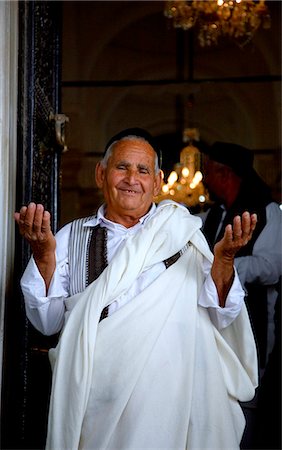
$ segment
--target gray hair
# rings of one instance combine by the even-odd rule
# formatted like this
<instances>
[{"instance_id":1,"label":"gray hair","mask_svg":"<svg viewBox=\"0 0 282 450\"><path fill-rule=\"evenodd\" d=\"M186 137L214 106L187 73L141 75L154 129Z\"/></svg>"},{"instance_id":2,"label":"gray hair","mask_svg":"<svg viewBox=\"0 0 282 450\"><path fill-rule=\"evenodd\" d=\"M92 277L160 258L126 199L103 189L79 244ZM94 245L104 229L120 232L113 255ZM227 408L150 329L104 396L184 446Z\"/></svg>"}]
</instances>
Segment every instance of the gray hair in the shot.
<instances>
[{"instance_id":1,"label":"gray hair","mask_svg":"<svg viewBox=\"0 0 282 450\"><path fill-rule=\"evenodd\" d=\"M129 136L124 137L117 141L114 141L108 148L102 160L101 159L101 164L105 169L107 166L107 164L109 159L113 152L114 146L115 146L117 142L119 142L127 140L137 140L149 143L142 137L133 135L129 135ZM159 163L158 160L158 156L154 149L155 155L155 174L157 175L160 171Z\"/></svg>"}]
</instances>

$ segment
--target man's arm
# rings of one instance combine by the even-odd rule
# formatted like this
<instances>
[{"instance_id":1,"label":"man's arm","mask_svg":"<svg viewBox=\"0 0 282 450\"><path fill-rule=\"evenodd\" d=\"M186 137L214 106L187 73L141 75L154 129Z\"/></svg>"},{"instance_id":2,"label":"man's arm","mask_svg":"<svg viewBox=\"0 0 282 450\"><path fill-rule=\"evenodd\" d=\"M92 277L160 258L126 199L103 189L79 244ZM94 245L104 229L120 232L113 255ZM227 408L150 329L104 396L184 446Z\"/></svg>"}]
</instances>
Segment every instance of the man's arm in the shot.
<instances>
[{"instance_id":1,"label":"man's arm","mask_svg":"<svg viewBox=\"0 0 282 450\"><path fill-rule=\"evenodd\" d=\"M251 238L256 225L257 219L256 213L251 215L247 212L243 212L242 219L240 216L236 216L233 221L233 226L227 224L223 238L214 246L214 261L211 270L211 274L217 290L219 299L219 305L224 308L226 299L234 278L234 259L237 252L248 243Z\"/></svg>"},{"instance_id":2,"label":"man's arm","mask_svg":"<svg viewBox=\"0 0 282 450\"><path fill-rule=\"evenodd\" d=\"M18 224L20 233L30 244L34 259L41 275L43 277L45 284L47 293L56 265L55 255L56 243L55 238L51 230L50 219L50 213L44 210L43 205L39 204L31 203L27 206L23 206L20 211L15 213L15 219Z\"/></svg>"}]
</instances>

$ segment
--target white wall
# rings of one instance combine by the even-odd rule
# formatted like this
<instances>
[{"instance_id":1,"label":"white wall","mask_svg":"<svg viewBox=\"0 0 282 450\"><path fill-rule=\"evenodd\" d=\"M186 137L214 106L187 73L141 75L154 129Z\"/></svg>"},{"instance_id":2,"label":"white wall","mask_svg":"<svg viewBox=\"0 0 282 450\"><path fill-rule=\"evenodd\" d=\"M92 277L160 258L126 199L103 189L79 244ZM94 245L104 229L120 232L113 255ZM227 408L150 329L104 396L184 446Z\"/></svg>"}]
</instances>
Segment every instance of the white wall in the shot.
<instances>
[{"instance_id":1,"label":"white wall","mask_svg":"<svg viewBox=\"0 0 282 450\"><path fill-rule=\"evenodd\" d=\"M12 274L14 250L14 228L13 213L15 208L16 166L16 125L17 121L16 117L17 109L17 62L18 40L18 5L17 1L0 1L0 363L2 368L3 350L3 339L5 307L5 299L12 281ZM0 386L1 384L1 370L0 372Z\"/></svg>"}]
</instances>

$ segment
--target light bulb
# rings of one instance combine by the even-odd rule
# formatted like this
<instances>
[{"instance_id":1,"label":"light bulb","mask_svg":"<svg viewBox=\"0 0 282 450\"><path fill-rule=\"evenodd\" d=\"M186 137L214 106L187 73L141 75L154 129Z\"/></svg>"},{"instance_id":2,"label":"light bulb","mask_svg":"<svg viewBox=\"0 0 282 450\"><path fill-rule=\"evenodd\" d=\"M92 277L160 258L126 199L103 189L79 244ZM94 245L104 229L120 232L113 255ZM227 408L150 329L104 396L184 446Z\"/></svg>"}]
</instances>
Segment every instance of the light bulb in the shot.
<instances>
[{"instance_id":1,"label":"light bulb","mask_svg":"<svg viewBox=\"0 0 282 450\"><path fill-rule=\"evenodd\" d=\"M177 181L178 177L177 173L175 172L177 171L172 171L169 176L168 179L168 184L171 186Z\"/></svg>"},{"instance_id":2,"label":"light bulb","mask_svg":"<svg viewBox=\"0 0 282 450\"><path fill-rule=\"evenodd\" d=\"M182 172L183 177L187 178L189 175L189 169L187 167L183 167Z\"/></svg>"},{"instance_id":3,"label":"light bulb","mask_svg":"<svg viewBox=\"0 0 282 450\"><path fill-rule=\"evenodd\" d=\"M193 182L197 182L198 183L202 180L203 176L201 172L200 171L196 171L195 176L194 174Z\"/></svg>"}]
</instances>

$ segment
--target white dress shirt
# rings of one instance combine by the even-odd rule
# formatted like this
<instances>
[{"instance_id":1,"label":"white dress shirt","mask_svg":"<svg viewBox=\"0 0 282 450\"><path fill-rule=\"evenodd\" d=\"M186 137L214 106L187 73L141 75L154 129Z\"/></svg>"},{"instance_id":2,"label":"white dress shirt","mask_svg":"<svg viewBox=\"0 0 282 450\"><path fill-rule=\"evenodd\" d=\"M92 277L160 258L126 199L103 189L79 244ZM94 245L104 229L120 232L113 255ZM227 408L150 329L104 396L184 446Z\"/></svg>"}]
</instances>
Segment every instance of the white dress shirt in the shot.
<instances>
[{"instance_id":1,"label":"white dress shirt","mask_svg":"<svg viewBox=\"0 0 282 450\"><path fill-rule=\"evenodd\" d=\"M44 281L33 258L31 258L21 280L21 285L24 297L27 316L36 329L47 335L53 334L60 331L64 323L65 306L64 301L69 295L68 243L70 234L71 224L66 224L56 235L56 266L47 295ZM225 308L220 307L216 288L210 273L211 263L204 259L203 268L206 278L198 301L199 305L209 309L210 316L215 326L220 329L226 327L236 318L240 311L244 297L244 293L235 269L234 281L227 298ZM109 221L104 215L104 204L99 209L95 218L84 223L84 227L93 227L99 224L107 229L107 258L109 263L123 241L139 230L150 216L154 214L157 206L153 205L150 210L134 227L127 228L120 224ZM109 308L109 316L133 298L157 278L159 274L166 270L164 263L157 263L142 273L127 292L113 301Z\"/></svg>"}]
</instances>

